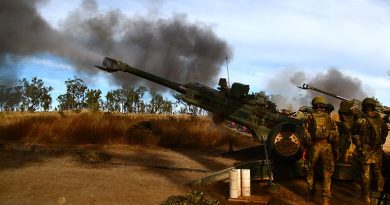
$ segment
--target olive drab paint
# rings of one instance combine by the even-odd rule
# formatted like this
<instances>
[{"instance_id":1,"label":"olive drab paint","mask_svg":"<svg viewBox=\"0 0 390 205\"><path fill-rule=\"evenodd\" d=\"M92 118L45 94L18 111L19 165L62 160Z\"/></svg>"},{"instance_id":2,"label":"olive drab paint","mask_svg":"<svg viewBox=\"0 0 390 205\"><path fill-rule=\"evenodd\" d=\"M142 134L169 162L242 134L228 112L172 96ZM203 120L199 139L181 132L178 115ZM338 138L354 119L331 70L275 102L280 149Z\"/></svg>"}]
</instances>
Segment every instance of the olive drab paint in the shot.
<instances>
[{"instance_id":1,"label":"olive drab paint","mask_svg":"<svg viewBox=\"0 0 390 205\"><path fill-rule=\"evenodd\" d=\"M234 82L230 88L226 84L226 79L220 79L218 90L195 82L195 83L182 84L170 81L135 68L128 65L122 62L106 57L103 62L103 66L95 66L98 68L108 72L116 72L118 71L127 72L169 88L181 93L181 99L190 104L204 109L212 113L221 119L226 119L242 125L250 129L255 136L261 141L268 137L269 149L277 156L287 159L298 159L301 155L303 149L301 149L304 139L302 121L282 114L276 111L276 106L264 96L257 94L249 94L249 85ZM279 142L285 145L293 145L293 149L285 149L286 146L282 146L275 150ZM288 131L292 134L289 136L284 136L280 135L280 131Z\"/></svg>"}]
</instances>

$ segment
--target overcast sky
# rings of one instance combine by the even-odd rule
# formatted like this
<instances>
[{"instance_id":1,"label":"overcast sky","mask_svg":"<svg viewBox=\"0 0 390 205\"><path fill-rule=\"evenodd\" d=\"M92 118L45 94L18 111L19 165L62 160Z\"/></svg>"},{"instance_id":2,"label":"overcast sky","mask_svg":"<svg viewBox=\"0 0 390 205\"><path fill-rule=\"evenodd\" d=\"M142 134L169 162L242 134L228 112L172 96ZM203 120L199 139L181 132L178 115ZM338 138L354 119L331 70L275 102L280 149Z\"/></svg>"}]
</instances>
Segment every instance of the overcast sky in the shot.
<instances>
[{"instance_id":1,"label":"overcast sky","mask_svg":"<svg viewBox=\"0 0 390 205\"><path fill-rule=\"evenodd\" d=\"M277 94L286 92L303 93L288 81L293 72L303 71L306 77L315 76L319 73L324 73L330 68L336 68L346 75L361 81L364 90L370 95L375 95L384 105L390 105L390 5L387 1L373 0L347 0L343 1L333 0L316 1L308 0L285 1L281 0L264 1L260 0L202 0L193 1L179 0L165 1L97 0L100 10L120 9L126 16L146 16L160 18L167 18L179 14L185 14L189 22L210 26L218 37L226 41L232 49L233 57L229 60L230 80L249 84L252 91L264 90L270 94ZM62 59L48 55L29 56L18 64L23 68L21 75L27 77L38 76L55 88L54 98L59 94L64 93L64 81L76 75L80 75L92 87L107 90L117 87L102 73L92 77L74 72L72 66ZM68 14L80 6L81 1L77 0L60 1L53 0L47 2L43 2L39 9L41 15L55 28L60 28ZM227 77L226 69L223 65L220 72L220 77ZM275 79L285 86L272 86Z\"/></svg>"}]
</instances>

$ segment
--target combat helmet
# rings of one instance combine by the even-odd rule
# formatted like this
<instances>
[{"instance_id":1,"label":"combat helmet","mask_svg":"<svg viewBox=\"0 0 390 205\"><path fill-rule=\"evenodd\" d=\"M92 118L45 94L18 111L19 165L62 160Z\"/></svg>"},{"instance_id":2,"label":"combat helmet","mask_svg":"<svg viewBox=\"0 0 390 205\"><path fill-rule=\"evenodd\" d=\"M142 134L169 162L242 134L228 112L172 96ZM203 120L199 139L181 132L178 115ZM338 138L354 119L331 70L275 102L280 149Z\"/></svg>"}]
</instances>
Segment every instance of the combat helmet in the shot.
<instances>
[{"instance_id":1,"label":"combat helmet","mask_svg":"<svg viewBox=\"0 0 390 205\"><path fill-rule=\"evenodd\" d=\"M332 104L328 103L326 104L325 105L325 109L328 113L332 113L330 112L334 111L335 108Z\"/></svg>"},{"instance_id":2,"label":"combat helmet","mask_svg":"<svg viewBox=\"0 0 390 205\"><path fill-rule=\"evenodd\" d=\"M312 101L312 105L314 106L318 104L324 104L325 106L326 103L325 98L322 96L317 96L315 97L314 97Z\"/></svg>"},{"instance_id":3,"label":"combat helmet","mask_svg":"<svg viewBox=\"0 0 390 205\"><path fill-rule=\"evenodd\" d=\"M362 107L365 107L369 105L376 106L377 103L375 99L371 98L365 98L362 102Z\"/></svg>"},{"instance_id":4,"label":"combat helmet","mask_svg":"<svg viewBox=\"0 0 390 205\"><path fill-rule=\"evenodd\" d=\"M353 101L351 101L343 100L342 102L341 100L340 106L338 112L341 113L350 113L351 111L352 106L353 108Z\"/></svg>"}]
</instances>

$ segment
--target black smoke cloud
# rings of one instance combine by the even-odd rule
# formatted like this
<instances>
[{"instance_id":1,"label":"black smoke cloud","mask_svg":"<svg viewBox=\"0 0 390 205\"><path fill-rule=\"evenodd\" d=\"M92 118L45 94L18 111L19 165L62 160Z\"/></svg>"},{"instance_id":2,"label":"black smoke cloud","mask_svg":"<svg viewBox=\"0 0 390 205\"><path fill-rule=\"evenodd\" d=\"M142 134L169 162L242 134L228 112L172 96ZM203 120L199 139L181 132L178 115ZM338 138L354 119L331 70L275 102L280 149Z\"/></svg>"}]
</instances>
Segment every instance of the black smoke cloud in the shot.
<instances>
[{"instance_id":1,"label":"black smoke cloud","mask_svg":"<svg viewBox=\"0 0 390 205\"><path fill-rule=\"evenodd\" d=\"M0 11L0 21L2 24L0 31L0 39L1 43L0 50L0 80L7 82L13 81L17 73L13 65L21 57L45 51L54 45L52 39L46 39L46 36L55 37L54 32L50 27L39 15L34 7L39 1L33 1L7 0L1 2ZM45 42L45 46L42 46L42 42Z\"/></svg>"},{"instance_id":2,"label":"black smoke cloud","mask_svg":"<svg viewBox=\"0 0 390 205\"><path fill-rule=\"evenodd\" d=\"M139 16L128 17L119 10L113 10L102 12L95 1L89 0L84 0L78 9L70 13L68 17L62 21L58 29L51 27L40 15L36 8L42 3L36 0L3 0L0 9L0 21L4 22L0 31L0 39L1 43L0 52L0 76L3 76L3 81L12 79L10 73L17 78L17 69L11 69L7 64L16 62L21 58L42 53L49 53L67 59L79 72L98 73L94 65L101 65L104 55L119 59L141 69L168 79L185 83L195 81L208 84L215 78L226 57L231 57L232 53L227 43L216 36L212 29L208 26L200 23L189 23L185 14L177 14L170 18L158 18ZM122 73L113 74L116 83L137 83L140 79Z\"/></svg>"},{"instance_id":3,"label":"black smoke cloud","mask_svg":"<svg viewBox=\"0 0 390 205\"><path fill-rule=\"evenodd\" d=\"M350 99L356 99L361 100L368 96L373 96L373 93L368 89L363 87L361 80L350 76L346 74L337 68L330 68L324 72L320 72L316 74L309 73L302 71L295 71L293 72L285 70L269 81L268 88L271 92L276 94L275 102L280 109L291 106L295 110L302 106L311 106L311 100L316 96L321 95L325 97L329 103L333 104L337 109L341 101L337 99L315 91L309 90L301 90L295 86L301 86L305 83L322 90ZM291 73L290 75L286 75L286 73Z\"/></svg>"}]
</instances>

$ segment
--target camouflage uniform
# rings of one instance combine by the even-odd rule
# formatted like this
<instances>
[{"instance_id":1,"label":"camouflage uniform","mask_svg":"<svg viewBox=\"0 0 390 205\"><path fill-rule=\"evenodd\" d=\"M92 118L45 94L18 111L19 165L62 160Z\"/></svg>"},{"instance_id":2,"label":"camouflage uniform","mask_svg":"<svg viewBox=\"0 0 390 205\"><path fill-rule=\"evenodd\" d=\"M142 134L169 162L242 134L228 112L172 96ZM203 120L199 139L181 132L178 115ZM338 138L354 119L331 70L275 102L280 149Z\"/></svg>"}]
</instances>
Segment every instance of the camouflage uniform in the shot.
<instances>
[{"instance_id":1,"label":"camouflage uniform","mask_svg":"<svg viewBox=\"0 0 390 205\"><path fill-rule=\"evenodd\" d=\"M340 122L338 123L339 133L339 139L340 159L341 159L345 162L349 162L348 155L347 153L349 148L351 144L351 128L354 121L354 116L355 116L351 109L353 105L353 101L343 101L340 103L340 107L338 111Z\"/></svg>"},{"instance_id":2,"label":"camouflage uniform","mask_svg":"<svg viewBox=\"0 0 390 205\"><path fill-rule=\"evenodd\" d=\"M309 169L307 179L309 191L312 196L315 192L315 178L314 174L317 164L318 160L321 159L321 163L322 165L324 178L323 187L323 194L324 202L328 203L331 196L331 179L334 169L334 161L332 145L331 143L337 144L337 129L335 123L331 118L328 113L327 114L323 108L315 108L315 111L311 115L307 121L305 126L310 137ZM313 99L313 106L317 106L315 100L317 97ZM320 104L325 105L323 98L323 103L320 99Z\"/></svg>"},{"instance_id":3,"label":"camouflage uniform","mask_svg":"<svg viewBox=\"0 0 390 205\"><path fill-rule=\"evenodd\" d=\"M359 160L362 165L362 183L361 188L364 199L369 202L370 184L371 179L370 172L371 168L376 180L376 191L380 192L383 191L384 181L382 174L382 146L385 142L388 133L388 129L386 125L383 121L379 114L373 110L368 111L364 109L368 106L375 106L376 102L375 100L370 98L366 98L362 104L363 109L363 113L355 122L352 128L352 133L353 137L358 149L358 154Z\"/></svg>"},{"instance_id":4,"label":"camouflage uniform","mask_svg":"<svg viewBox=\"0 0 390 205\"><path fill-rule=\"evenodd\" d=\"M335 108L334 107L332 104L328 103L326 104L325 105L325 110L330 116L331 112L333 112Z\"/></svg>"}]
</instances>

